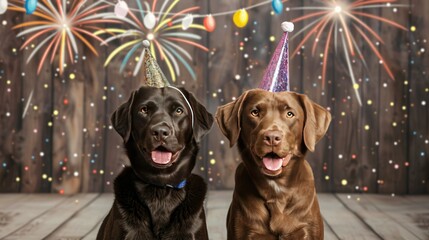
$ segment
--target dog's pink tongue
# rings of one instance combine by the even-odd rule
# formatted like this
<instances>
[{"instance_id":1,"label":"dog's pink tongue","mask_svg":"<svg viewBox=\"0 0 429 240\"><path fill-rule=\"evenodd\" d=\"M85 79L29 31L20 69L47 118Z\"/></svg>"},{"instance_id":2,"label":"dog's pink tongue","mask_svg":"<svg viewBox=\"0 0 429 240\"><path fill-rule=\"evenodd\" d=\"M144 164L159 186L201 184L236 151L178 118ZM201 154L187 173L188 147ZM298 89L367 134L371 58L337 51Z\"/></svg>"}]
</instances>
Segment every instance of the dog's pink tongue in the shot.
<instances>
[{"instance_id":1,"label":"dog's pink tongue","mask_svg":"<svg viewBox=\"0 0 429 240\"><path fill-rule=\"evenodd\" d=\"M160 164L167 164L171 161L172 153L170 152L156 151L152 151L151 153L152 159L155 163Z\"/></svg>"},{"instance_id":2,"label":"dog's pink tongue","mask_svg":"<svg viewBox=\"0 0 429 240\"><path fill-rule=\"evenodd\" d=\"M279 170L282 166L283 160L283 158L274 158L264 157L263 160L264 165L267 169L271 171L275 171Z\"/></svg>"}]
</instances>

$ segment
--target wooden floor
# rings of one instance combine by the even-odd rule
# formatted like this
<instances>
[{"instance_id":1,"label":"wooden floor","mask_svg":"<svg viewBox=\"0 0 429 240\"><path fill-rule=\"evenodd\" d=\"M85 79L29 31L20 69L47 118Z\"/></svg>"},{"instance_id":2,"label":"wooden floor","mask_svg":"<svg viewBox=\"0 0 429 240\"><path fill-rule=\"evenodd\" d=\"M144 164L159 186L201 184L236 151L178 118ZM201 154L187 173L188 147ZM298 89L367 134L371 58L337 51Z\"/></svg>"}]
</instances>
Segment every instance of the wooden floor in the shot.
<instances>
[{"instance_id":1,"label":"wooden floor","mask_svg":"<svg viewBox=\"0 0 429 240\"><path fill-rule=\"evenodd\" d=\"M17 239L21 240L42 239L95 239L100 223L109 210L113 201L113 194L81 194L70 196L66 196L50 194L0 194L0 239ZM319 194L319 199L325 223L325 239L386 239L390 240L399 239L411 240L416 239L424 240L429 239L429 196L416 196L394 197L383 195L327 194ZM226 239L225 219L232 192L228 191L214 191L209 193L207 204L207 216L210 239L219 240Z\"/></svg>"}]
</instances>

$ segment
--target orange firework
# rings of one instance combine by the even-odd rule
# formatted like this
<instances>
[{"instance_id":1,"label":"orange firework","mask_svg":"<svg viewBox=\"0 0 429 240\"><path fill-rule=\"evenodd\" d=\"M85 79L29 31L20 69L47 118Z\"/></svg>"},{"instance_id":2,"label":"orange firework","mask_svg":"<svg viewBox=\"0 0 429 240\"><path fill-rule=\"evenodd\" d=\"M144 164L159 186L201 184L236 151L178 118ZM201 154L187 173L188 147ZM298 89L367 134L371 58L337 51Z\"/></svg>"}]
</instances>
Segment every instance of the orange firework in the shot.
<instances>
[{"instance_id":1,"label":"orange firework","mask_svg":"<svg viewBox=\"0 0 429 240\"><path fill-rule=\"evenodd\" d=\"M393 73L383 57L371 40L371 36L381 43L384 43L383 39L361 19L367 18L383 22L403 30L407 30L405 27L389 19L360 11L365 9L400 7L406 7L409 5L397 4L392 4L396 0L356 0L351 3L346 0L322 0L320 6L311 6L291 8L289 10L307 10L312 12L291 20L295 23L310 19L314 20L304 27L304 28L297 32L295 36L305 33L302 40L298 45L292 54L292 57L296 55L303 45L313 36L314 40L312 47L312 54L314 55L317 46L322 33L327 33L323 56L322 79L322 87L325 85L326 72L328 61L328 55L332 41L334 41L334 46L337 47L338 39L341 41L343 48L348 69L353 85L357 85L354 75L350 57L355 56L356 52L366 67L365 59L355 39L360 36L370 47L373 52L383 64L385 70L390 78L394 79ZM361 100L357 88L354 88L358 102L361 106Z\"/></svg>"},{"instance_id":2,"label":"orange firework","mask_svg":"<svg viewBox=\"0 0 429 240\"><path fill-rule=\"evenodd\" d=\"M105 23L119 23L119 21L109 19L105 19L106 15L98 12L110 6L103 3L102 0L96 2L86 7L83 7L86 1L82 0L67 1L63 0L56 0L54 3L49 0L42 0L42 3L37 3L37 7L33 14L38 19L19 24L13 27L13 29L27 28L19 33L16 37L29 36L21 47L21 50L37 39L41 39L33 50L27 60L27 64L35 55L35 54L43 49L43 53L38 66L37 73L39 74L45 61L51 52L50 60L51 64L58 53L59 55L59 70L62 75L67 60L66 54L72 64L74 56L78 55L78 40L98 56L97 51L87 38L88 36L97 40L97 41L104 42L101 38L94 34L93 31L103 29L96 26L96 24ZM26 12L24 5L24 1L18 0L12 0L8 9L13 11L22 12Z\"/></svg>"}]
</instances>

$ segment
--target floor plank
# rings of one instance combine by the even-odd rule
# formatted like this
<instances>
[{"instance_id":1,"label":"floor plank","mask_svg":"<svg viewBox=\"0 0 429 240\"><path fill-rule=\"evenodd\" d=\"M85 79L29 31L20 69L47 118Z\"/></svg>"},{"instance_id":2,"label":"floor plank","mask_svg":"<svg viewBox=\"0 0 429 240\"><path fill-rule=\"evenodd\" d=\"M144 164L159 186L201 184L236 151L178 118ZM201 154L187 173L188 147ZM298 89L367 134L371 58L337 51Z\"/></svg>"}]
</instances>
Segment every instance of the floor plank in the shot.
<instances>
[{"instance_id":1,"label":"floor plank","mask_svg":"<svg viewBox=\"0 0 429 240\"><path fill-rule=\"evenodd\" d=\"M67 197L58 195L48 194L22 194L20 199L14 202L7 205L2 205L0 212L0 239L16 231L22 227L26 224L44 213L53 207L65 200ZM1 196L3 197L3 193Z\"/></svg>"},{"instance_id":2,"label":"floor plank","mask_svg":"<svg viewBox=\"0 0 429 240\"><path fill-rule=\"evenodd\" d=\"M333 231L331 227L325 219L324 222L324 239L327 240L339 240L339 238L337 236Z\"/></svg>"},{"instance_id":3,"label":"floor plank","mask_svg":"<svg viewBox=\"0 0 429 240\"><path fill-rule=\"evenodd\" d=\"M345 207L334 195L326 194L318 194L318 198L320 203L322 215L327 223L332 229L333 232L341 239L347 240L356 239L363 239L370 240L381 239L370 229L356 216Z\"/></svg>"},{"instance_id":4,"label":"floor plank","mask_svg":"<svg viewBox=\"0 0 429 240\"><path fill-rule=\"evenodd\" d=\"M400 225L407 229L415 235L419 239L425 240L429 239L429 196L406 196L408 197L398 196L393 197L386 195L373 195L367 200L372 204L380 210L390 217L391 221L395 222Z\"/></svg>"},{"instance_id":5,"label":"floor plank","mask_svg":"<svg viewBox=\"0 0 429 240\"><path fill-rule=\"evenodd\" d=\"M429 196L417 196L393 197L385 195L357 194L318 194L325 226L325 240L352 239L402 239L409 240L418 239L425 240L429 239ZM102 220L109 210L114 198L113 194L81 194L73 196L65 196L54 194L0 194L0 239L23 239L27 240L36 239L66 239L70 240L78 239L91 240L95 239ZM232 191L210 191L207 198L206 205L207 221L210 239L217 240L226 240L226 216L232 197Z\"/></svg>"},{"instance_id":6,"label":"floor plank","mask_svg":"<svg viewBox=\"0 0 429 240\"><path fill-rule=\"evenodd\" d=\"M357 215L379 235L384 239L399 240L405 239L410 240L419 240L419 238L411 231L404 227L400 224L394 221L392 221L391 217L381 210L375 205L370 202L370 199L374 197L373 195L364 195L360 194L356 195L342 194L337 194L337 196L344 205L345 205L353 212ZM386 201L385 204L388 204L392 201Z\"/></svg>"},{"instance_id":7,"label":"floor plank","mask_svg":"<svg viewBox=\"0 0 429 240\"><path fill-rule=\"evenodd\" d=\"M81 209L63 224L56 229L52 234L45 238L47 240L70 239L81 239L91 232L96 225L107 215L106 207L111 206L114 200L112 194L101 194L98 198L93 201L87 206Z\"/></svg>"},{"instance_id":8,"label":"floor plank","mask_svg":"<svg viewBox=\"0 0 429 240\"><path fill-rule=\"evenodd\" d=\"M102 221L101 221L96 225L95 225L93 229L82 238L82 240L92 240L96 239L100 226L101 228Z\"/></svg>"},{"instance_id":9,"label":"floor plank","mask_svg":"<svg viewBox=\"0 0 429 240\"><path fill-rule=\"evenodd\" d=\"M206 207L207 211L206 214L208 231L209 233L210 239L223 240L227 240L226 227L226 220L228 209L232 199L232 191L212 191L208 194Z\"/></svg>"},{"instance_id":10,"label":"floor plank","mask_svg":"<svg viewBox=\"0 0 429 240\"><path fill-rule=\"evenodd\" d=\"M77 195L68 197L63 201L42 214L28 223L24 226L4 238L6 240L10 240L14 239L19 240L25 239L26 240L39 240L44 238L57 228L64 222L68 219L77 211L83 208L89 203L96 198L98 194L77 194ZM54 198L58 195L46 195L45 201L49 201L50 198Z\"/></svg>"},{"instance_id":11,"label":"floor plank","mask_svg":"<svg viewBox=\"0 0 429 240\"><path fill-rule=\"evenodd\" d=\"M30 194L1 194L0 203L0 210L9 208L9 204L10 205L17 202L17 201L21 201L21 200L26 198Z\"/></svg>"}]
</instances>

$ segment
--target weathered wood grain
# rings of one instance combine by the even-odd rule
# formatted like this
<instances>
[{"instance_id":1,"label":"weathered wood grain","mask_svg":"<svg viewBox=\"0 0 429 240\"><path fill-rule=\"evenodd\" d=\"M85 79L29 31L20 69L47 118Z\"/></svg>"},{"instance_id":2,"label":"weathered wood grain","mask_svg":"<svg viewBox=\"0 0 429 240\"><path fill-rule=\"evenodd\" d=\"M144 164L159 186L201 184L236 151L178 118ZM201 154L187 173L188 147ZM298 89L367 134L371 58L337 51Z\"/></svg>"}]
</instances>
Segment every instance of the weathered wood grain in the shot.
<instances>
[{"instance_id":1,"label":"weathered wood grain","mask_svg":"<svg viewBox=\"0 0 429 240\"><path fill-rule=\"evenodd\" d=\"M43 212L41 215L34 218L23 226L7 236L3 239L26 239L31 240L42 239L49 235L53 231L59 227L62 223L68 219L78 211L94 200L99 194L77 194L79 195L70 196L65 199L58 204L48 204L48 202L59 198L54 198L50 195L45 195L43 201L40 201L36 204L49 206L49 210ZM36 210L38 209L33 204L32 208ZM30 209L26 210L29 211Z\"/></svg>"},{"instance_id":2,"label":"weathered wood grain","mask_svg":"<svg viewBox=\"0 0 429 240\"><path fill-rule=\"evenodd\" d=\"M348 196L343 194L344 195L337 195L337 199L338 199L352 212L356 215L360 217L360 219L373 229L380 236L384 239L393 239L391 240L399 239L416 240L420 239L411 231L400 224L392 220L385 212L380 210L377 205L373 205L373 204L369 202L373 195L353 195L349 198ZM390 198L386 199L385 204L391 201L396 201L397 198Z\"/></svg>"},{"instance_id":3,"label":"weathered wood grain","mask_svg":"<svg viewBox=\"0 0 429 240\"><path fill-rule=\"evenodd\" d=\"M429 192L429 113L428 109L429 99L429 92L428 69L429 55L427 52L427 40L428 36L427 29L427 25L429 22L429 16L426 11L429 7L429 1L409 0L411 14L407 27L415 26L417 31L413 32L409 31L403 38L403 42L401 43L402 49L406 46L412 46L409 54L408 63L408 80L409 84L406 89L410 105L408 109L408 117L407 121L408 127L408 152L407 159L410 163L408 179L408 189L410 194L421 194Z\"/></svg>"},{"instance_id":4,"label":"weathered wood grain","mask_svg":"<svg viewBox=\"0 0 429 240\"><path fill-rule=\"evenodd\" d=\"M429 202L426 198L428 196L422 197L404 197L398 196L394 197L383 195L373 195L369 198L366 199L387 215L389 216L392 221L402 226L407 229L420 239L428 239L429 237L428 219L429 211Z\"/></svg>"},{"instance_id":5,"label":"weathered wood grain","mask_svg":"<svg viewBox=\"0 0 429 240\"><path fill-rule=\"evenodd\" d=\"M318 197L320 204L322 215L325 221L332 229L335 234L341 239L382 239L374 232L354 214L347 209L334 195L320 194L319 193Z\"/></svg>"},{"instance_id":6,"label":"weathered wood grain","mask_svg":"<svg viewBox=\"0 0 429 240\"><path fill-rule=\"evenodd\" d=\"M20 196L22 199L8 205L3 206L0 210L2 217L2 224L0 224L0 238L2 239L7 236L14 233L20 229L26 226L33 221L51 209L66 201L67 197L58 195L35 194L23 195Z\"/></svg>"},{"instance_id":7,"label":"weathered wood grain","mask_svg":"<svg viewBox=\"0 0 429 240\"><path fill-rule=\"evenodd\" d=\"M429 238L428 222L429 218L429 196L417 196L395 197L387 195L363 194L318 194L319 201L324 219L326 240L347 239L418 239L423 240ZM7 206L0 204L0 239L95 239L102 219L108 213L114 197L112 193L106 194L85 194L68 196L53 194L0 194L0 203L8 204ZM209 191L206 204L207 222L210 239L219 240L226 239L226 217L232 196L232 191Z\"/></svg>"},{"instance_id":8,"label":"weathered wood grain","mask_svg":"<svg viewBox=\"0 0 429 240\"><path fill-rule=\"evenodd\" d=\"M98 226L98 223L104 219L108 212L106 209L112 205L114 199L112 194L102 194L96 198L96 199L86 206L76 212L68 219L61 225L45 238L46 240L69 239L81 239L93 230L94 226Z\"/></svg>"},{"instance_id":9,"label":"weathered wood grain","mask_svg":"<svg viewBox=\"0 0 429 240\"><path fill-rule=\"evenodd\" d=\"M322 54L327 34L322 34L314 55L312 53L313 38L290 63L291 86L293 91L307 94L316 102L331 110L333 121L327 135L307 157L313 169L318 192L357 192L411 194L429 193L429 173L428 169L429 95L427 42L428 2L419 0L401 0L396 3L410 5L404 8L380 8L360 10L393 20L407 27L416 26L416 31L403 31L379 21L361 18L385 40L376 46L395 74L395 80L389 79L383 67L364 39L356 36L356 43L362 50L368 69L361 63L359 55L353 56L353 67L364 106L358 106L341 44L337 50L331 45L330 57L325 86L320 82ZM125 53L118 54L106 68L102 66L108 55L125 40L117 40L104 47L92 40L100 54L98 58L80 44L77 64L69 64L63 76L58 76L57 55L52 64L45 63L40 74L35 74L42 53L37 54L27 65L26 61L34 48L19 49L25 38L15 38L20 30L12 30L13 26L36 17L8 11L0 19L0 93L0 192L111 192L114 178L128 162L122 147L122 140L110 125L110 115L122 102L126 101L132 91L142 84L140 76L132 77L135 61L130 61L123 74L119 73L119 66ZM272 15L270 5L248 10L250 19L248 25L242 29L237 28L231 20L231 15L215 17L217 27L213 33L195 30L202 38L201 42L210 49L207 53L186 44L181 45L194 57L191 66L198 76L195 82L183 67L175 85L187 87L213 114L219 105L229 102L246 90L257 87L281 35L280 22L304 15L307 11L286 11L280 15ZM205 177L210 189L231 189L234 185L234 173L240 158L235 148L231 149L216 125L201 145L195 172ZM194 1L180 1L177 10L199 5L201 14L228 11L247 6L255 1ZM307 6L314 5L316 1L286 1L285 7ZM301 35L289 40L291 51L303 39ZM21 116L32 91L33 95L26 116ZM297 30L309 25L312 19L296 25ZM159 64L170 78L165 64L158 55ZM130 7L136 7L136 2L129 2ZM70 73L75 73L75 80L70 79ZM195 22L202 23L203 18L196 18ZM41 38L31 44L39 44ZM376 45L376 38L370 40Z\"/></svg>"}]
</instances>

